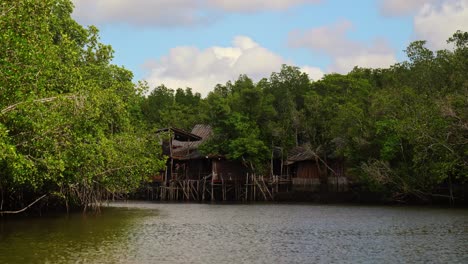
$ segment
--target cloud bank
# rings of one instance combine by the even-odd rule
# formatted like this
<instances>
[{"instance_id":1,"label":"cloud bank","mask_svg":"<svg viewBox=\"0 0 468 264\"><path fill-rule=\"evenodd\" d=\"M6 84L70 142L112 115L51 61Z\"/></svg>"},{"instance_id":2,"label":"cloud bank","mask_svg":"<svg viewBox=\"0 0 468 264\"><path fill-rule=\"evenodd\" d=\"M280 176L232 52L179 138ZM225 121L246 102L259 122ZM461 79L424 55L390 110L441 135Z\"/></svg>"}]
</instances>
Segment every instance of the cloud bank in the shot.
<instances>
[{"instance_id":1,"label":"cloud bank","mask_svg":"<svg viewBox=\"0 0 468 264\"><path fill-rule=\"evenodd\" d=\"M322 0L216 0L73 0L75 7L74 16L78 21L88 24L117 23L125 23L130 25L143 26L158 26L162 27L179 26L191 26L209 23L226 13L248 13L271 10L276 11L286 10L295 6L306 4L316 4Z\"/></svg>"},{"instance_id":2,"label":"cloud bank","mask_svg":"<svg viewBox=\"0 0 468 264\"><path fill-rule=\"evenodd\" d=\"M214 7L221 10L228 12L252 12L270 10L285 10L295 6L308 3L313 4L320 3L322 0L234 0L207 0L208 7Z\"/></svg>"},{"instance_id":3,"label":"cloud bank","mask_svg":"<svg viewBox=\"0 0 468 264\"><path fill-rule=\"evenodd\" d=\"M305 31L295 30L290 33L288 41L289 45L294 48L304 48L314 52L327 54L333 61L328 70L332 72L346 73L353 69L355 66L376 68L387 67L397 62L393 51L385 40L381 39L375 39L369 44L352 40L347 37L347 33L352 29L352 23L348 21L341 21L332 25L314 28Z\"/></svg>"},{"instance_id":4,"label":"cloud bank","mask_svg":"<svg viewBox=\"0 0 468 264\"><path fill-rule=\"evenodd\" d=\"M384 0L380 0L379 6L381 14L392 17L397 16L411 16L413 19L413 40L427 40L429 48L436 49L440 49L447 48L446 40L455 32L459 30L465 31L468 30L468 0Z\"/></svg>"},{"instance_id":5,"label":"cloud bank","mask_svg":"<svg viewBox=\"0 0 468 264\"><path fill-rule=\"evenodd\" d=\"M413 15L419 11L425 4L436 4L441 2L443 0L380 0L379 5L381 15L382 14L385 16L398 16Z\"/></svg>"},{"instance_id":6,"label":"cloud bank","mask_svg":"<svg viewBox=\"0 0 468 264\"><path fill-rule=\"evenodd\" d=\"M149 76L145 78L152 87L163 84L172 88L181 88L190 87L195 91L205 95L214 88L216 84L221 83L222 84L229 80L235 80L241 74L246 74L256 81L269 76L272 72L279 71L282 64L290 64L292 63L262 46L250 38L245 36L238 36L233 39L231 47L219 47L215 46L202 50L195 47L186 46L176 47L171 49L168 54L156 60L148 61L145 65L149 72ZM301 69L308 74L313 79L320 79L323 75L322 70L318 68L309 66L305 66Z\"/></svg>"},{"instance_id":7,"label":"cloud bank","mask_svg":"<svg viewBox=\"0 0 468 264\"><path fill-rule=\"evenodd\" d=\"M414 26L414 31L417 39L427 40L430 48L439 49L447 48L446 40L457 30L468 31L468 0L454 0L452 1L445 1L440 4L425 4L414 18L413 22Z\"/></svg>"}]
</instances>

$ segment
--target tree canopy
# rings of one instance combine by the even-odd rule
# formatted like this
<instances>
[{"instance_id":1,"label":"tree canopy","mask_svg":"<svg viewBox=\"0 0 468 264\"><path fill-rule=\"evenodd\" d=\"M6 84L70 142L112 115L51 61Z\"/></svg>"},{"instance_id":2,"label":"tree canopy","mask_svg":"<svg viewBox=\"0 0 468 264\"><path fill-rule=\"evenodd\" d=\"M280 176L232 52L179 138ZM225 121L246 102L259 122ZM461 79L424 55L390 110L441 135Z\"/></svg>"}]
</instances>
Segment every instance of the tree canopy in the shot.
<instances>
[{"instance_id":1,"label":"tree canopy","mask_svg":"<svg viewBox=\"0 0 468 264\"><path fill-rule=\"evenodd\" d=\"M202 147L202 151L243 161L258 172L266 172L273 147L282 147L286 152L295 146L306 144L325 157L345 160L348 174L359 187L359 192L374 192L389 200L404 200L409 197L427 199L453 182L465 185L468 179L468 130L467 110L468 104L468 33L458 31L448 41L454 49L433 51L427 48L424 41L416 41L410 44L406 51L409 60L394 65L387 69L370 69L357 67L347 74L328 73L321 80L313 82L296 67L284 65L280 71L256 83L246 75L242 75L235 81L217 85L206 98L193 100L198 104L191 104L186 112L175 112L171 109L188 106L174 101L174 91L164 87L157 87L146 100L146 104L158 107L159 119L146 118L150 125L185 125L197 123L207 123L213 125L215 136ZM170 120L163 119L171 115Z\"/></svg>"},{"instance_id":2,"label":"tree canopy","mask_svg":"<svg viewBox=\"0 0 468 264\"><path fill-rule=\"evenodd\" d=\"M273 147L280 147L286 152L295 146L307 144L323 156L345 160L348 174L363 192L373 192L389 199L403 200L411 196L423 199L441 193L440 189L452 183L467 184L468 175L468 32L457 31L448 41L452 48L434 51L427 48L424 41L412 42L406 50L408 60L384 69L356 68L347 74L332 73L313 83L298 67L284 65L280 70L257 82L243 74L233 81L217 85L205 99L188 87L170 88L162 85L150 90L147 83L133 83L133 74L129 70L112 64L113 48L100 42L98 29L92 25L86 29L71 18L73 6L70 0L13 0L0 3L0 210L19 207L45 193L61 204L87 206L108 195L131 192L166 164L153 131L162 127L176 127L189 130L196 124L203 123L213 126L214 136L200 148L205 153L222 155L229 159L242 161L257 173L267 173Z\"/></svg>"},{"instance_id":3,"label":"tree canopy","mask_svg":"<svg viewBox=\"0 0 468 264\"><path fill-rule=\"evenodd\" d=\"M111 64L113 53L112 48L99 42L97 27L83 28L70 17L73 7L69 0L17 0L4 2L0 6L0 153L0 178L1 208L12 208L22 205L31 197L47 194L61 204L85 206L98 202L104 195L128 193L136 188L144 179L164 167L164 161L153 135L138 125L143 123L139 109L142 95L132 82L132 72Z\"/></svg>"}]
</instances>

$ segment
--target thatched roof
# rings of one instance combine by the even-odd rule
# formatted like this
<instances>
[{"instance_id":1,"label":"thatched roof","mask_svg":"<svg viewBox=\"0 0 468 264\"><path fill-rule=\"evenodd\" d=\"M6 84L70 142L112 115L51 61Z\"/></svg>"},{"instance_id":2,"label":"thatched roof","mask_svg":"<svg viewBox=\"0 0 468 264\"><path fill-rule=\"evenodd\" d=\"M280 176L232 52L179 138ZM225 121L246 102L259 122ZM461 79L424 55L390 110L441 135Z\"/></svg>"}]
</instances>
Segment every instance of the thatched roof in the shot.
<instances>
[{"instance_id":1,"label":"thatched roof","mask_svg":"<svg viewBox=\"0 0 468 264\"><path fill-rule=\"evenodd\" d=\"M185 131L181 129L170 127L172 128L165 128L157 130L156 133L167 132L171 131L174 136L174 140L181 141L197 141L203 139L199 135Z\"/></svg>"},{"instance_id":2,"label":"thatched roof","mask_svg":"<svg viewBox=\"0 0 468 264\"><path fill-rule=\"evenodd\" d=\"M196 141L189 141L191 142L175 140L172 143L173 147L172 154L174 159L184 160L195 159L199 159L205 157L198 151L198 147L213 135L212 127L208 125L198 124L192 129L191 133L199 137L200 139Z\"/></svg>"},{"instance_id":3,"label":"thatched roof","mask_svg":"<svg viewBox=\"0 0 468 264\"><path fill-rule=\"evenodd\" d=\"M289 165L297 162L311 160L315 160L316 156L309 146L299 146L295 147L289 151L286 164Z\"/></svg>"}]
</instances>

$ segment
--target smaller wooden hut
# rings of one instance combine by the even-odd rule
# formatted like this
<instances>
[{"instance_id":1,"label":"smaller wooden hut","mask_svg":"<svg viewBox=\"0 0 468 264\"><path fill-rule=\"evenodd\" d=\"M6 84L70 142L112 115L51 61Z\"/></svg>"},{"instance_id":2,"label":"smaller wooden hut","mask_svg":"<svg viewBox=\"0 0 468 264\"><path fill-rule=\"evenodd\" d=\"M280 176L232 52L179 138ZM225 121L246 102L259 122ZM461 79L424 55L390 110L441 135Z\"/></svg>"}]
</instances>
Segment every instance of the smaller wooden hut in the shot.
<instances>
[{"instance_id":1,"label":"smaller wooden hut","mask_svg":"<svg viewBox=\"0 0 468 264\"><path fill-rule=\"evenodd\" d=\"M292 182L293 190L300 191L318 191L325 188L329 191L334 191L338 192L347 190L348 186L348 180L344 173L344 162L339 159L323 158L318 154L311 150L310 146L305 145L296 147L290 150L286 162L287 170Z\"/></svg>"}]
</instances>

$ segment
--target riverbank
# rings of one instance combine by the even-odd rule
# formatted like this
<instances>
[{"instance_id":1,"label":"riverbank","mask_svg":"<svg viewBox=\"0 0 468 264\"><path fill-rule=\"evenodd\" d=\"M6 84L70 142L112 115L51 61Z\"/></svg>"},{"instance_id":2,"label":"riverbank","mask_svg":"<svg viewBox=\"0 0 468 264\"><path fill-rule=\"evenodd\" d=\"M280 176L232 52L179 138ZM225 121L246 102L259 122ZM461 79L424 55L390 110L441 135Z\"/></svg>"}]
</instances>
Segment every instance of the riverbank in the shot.
<instances>
[{"instance_id":1,"label":"riverbank","mask_svg":"<svg viewBox=\"0 0 468 264\"><path fill-rule=\"evenodd\" d=\"M373 205L378 205L385 206L389 205L412 206L425 206L441 208L468 208L468 201L459 199L451 201L448 196L443 196L439 195L423 200L415 196L413 197L409 196L404 200L397 201L386 198L380 194L374 193L355 192L351 190L346 192L308 191L297 191L281 192L275 193L274 200L266 201L259 200L255 201L233 200L207 200L203 201L185 200L183 199L170 201L170 203L218 204L254 204L259 202L263 203L282 204L301 204L305 203L321 205L328 204ZM52 214L70 212L83 212L85 208L78 206L66 206L60 198L44 195L16 210L3 213L0 212L0 218L9 218L18 215L23 215L36 216L46 214ZM163 205L169 201L161 201L156 197L149 193L136 192L129 195L120 196L115 201L126 201L127 199L131 201L157 201ZM104 200L100 204L96 204L87 207L86 211L94 212L99 211L102 206L108 204L109 200Z\"/></svg>"},{"instance_id":2,"label":"riverbank","mask_svg":"<svg viewBox=\"0 0 468 264\"><path fill-rule=\"evenodd\" d=\"M305 202L309 202L321 204L334 204L339 203L362 204L391 205L429 205L449 207L468 207L468 193L463 189L457 190L452 200L448 194L439 193L432 195L419 196L408 194L404 196L395 197L385 193L369 192L356 185L352 185L345 191L331 191L326 188L313 188L313 192L301 189L297 190L290 186L279 191L275 191L271 188L272 199L264 199L271 196L264 196L260 189L256 189L257 199L252 199L254 192L249 189L248 196L243 196L246 192L234 195L229 195L231 192L227 192L228 195L223 195L215 190L215 195L211 196L209 192L206 196L197 196L185 195L189 192L182 192L182 188L178 189L179 195L172 195L175 199L163 199L156 190L160 187L145 187L129 196L130 199L138 200L188 202L213 202L220 201L247 202L265 201L298 203ZM249 198L246 201L245 197ZM210 188L205 189L210 190Z\"/></svg>"}]
</instances>

